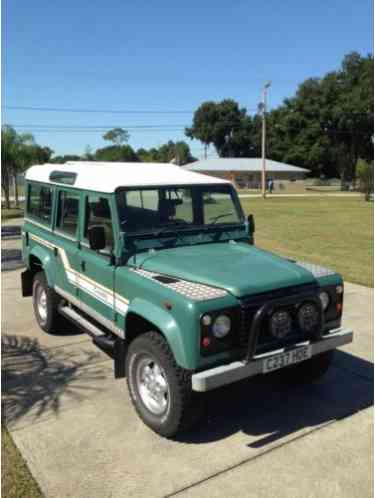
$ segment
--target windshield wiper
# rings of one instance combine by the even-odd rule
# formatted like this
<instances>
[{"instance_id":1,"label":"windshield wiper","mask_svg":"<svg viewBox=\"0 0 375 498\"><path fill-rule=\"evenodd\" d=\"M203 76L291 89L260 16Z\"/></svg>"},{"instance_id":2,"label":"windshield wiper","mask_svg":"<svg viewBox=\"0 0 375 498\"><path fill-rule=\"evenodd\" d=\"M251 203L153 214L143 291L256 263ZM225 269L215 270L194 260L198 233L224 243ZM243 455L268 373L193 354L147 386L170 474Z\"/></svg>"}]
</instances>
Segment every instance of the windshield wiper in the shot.
<instances>
[{"instance_id":1,"label":"windshield wiper","mask_svg":"<svg viewBox=\"0 0 375 498\"><path fill-rule=\"evenodd\" d=\"M168 225L164 226L159 229L154 231L153 234L155 237L159 237L162 233L170 231L171 232L176 235L177 238L180 238L180 235L177 229L175 228L185 226L185 224L183 223L175 223L177 224Z\"/></svg>"},{"instance_id":2,"label":"windshield wiper","mask_svg":"<svg viewBox=\"0 0 375 498\"><path fill-rule=\"evenodd\" d=\"M221 214L215 217L209 219L210 222L212 222L208 225L205 226L210 226L215 225L218 220L220 219L234 214L233 210L232 212L229 212Z\"/></svg>"}]
</instances>

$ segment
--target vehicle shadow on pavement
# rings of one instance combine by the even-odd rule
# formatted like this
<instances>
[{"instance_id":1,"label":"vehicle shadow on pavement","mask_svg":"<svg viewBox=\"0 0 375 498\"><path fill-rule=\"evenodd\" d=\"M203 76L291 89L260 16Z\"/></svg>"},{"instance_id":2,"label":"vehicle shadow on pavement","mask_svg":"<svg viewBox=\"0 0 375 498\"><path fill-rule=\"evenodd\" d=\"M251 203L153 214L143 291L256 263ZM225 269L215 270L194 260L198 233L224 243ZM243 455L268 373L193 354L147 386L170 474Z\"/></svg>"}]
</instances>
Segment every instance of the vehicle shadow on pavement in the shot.
<instances>
[{"instance_id":1,"label":"vehicle shadow on pavement","mask_svg":"<svg viewBox=\"0 0 375 498\"><path fill-rule=\"evenodd\" d=\"M251 436L250 448L263 448L272 443L292 435L304 429L312 429L339 419L344 418L373 405L373 363L342 351L336 351L333 365L327 374L317 383L296 386L284 383L277 372L267 375L233 384L199 396L202 405L203 413L195 427L190 431L180 436L179 441L192 444L204 444L224 439L238 432L242 432Z\"/></svg>"},{"instance_id":2,"label":"vehicle shadow on pavement","mask_svg":"<svg viewBox=\"0 0 375 498\"><path fill-rule=\"evenodd\" d=\"M3 335L1 343L2 347L2 398L3 418L6 424L15 423L30 412L34 420L46 413L58 414L61 408L63 395L65 401L69 399L78 402L83 400L93 391L98 391L100 387L95 387L95 383L99 384L102 379L106 378L101 368L96 365L99 359L99 353L80 349L79 354L63 347L50 349L41 346L37 340L25 336Z\"/></svg>"}]
</instances>

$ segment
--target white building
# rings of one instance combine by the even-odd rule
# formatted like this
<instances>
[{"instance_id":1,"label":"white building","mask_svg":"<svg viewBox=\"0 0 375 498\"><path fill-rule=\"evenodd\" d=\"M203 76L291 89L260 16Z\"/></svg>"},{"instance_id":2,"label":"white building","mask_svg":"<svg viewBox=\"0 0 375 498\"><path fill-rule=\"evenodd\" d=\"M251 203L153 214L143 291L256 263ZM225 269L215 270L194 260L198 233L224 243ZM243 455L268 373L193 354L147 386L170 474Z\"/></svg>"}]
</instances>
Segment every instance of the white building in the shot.
<instances>
[{"instance_id":1,"label":"white building","mask_svg":"<svg viewBox=\"0 0 375 498\"><path fill-rule=\"evenodd\" d=\"M239 188L258 188L261 182L262 162L262 158L219 158L215 159L204 159L185 165L184 168L197 172L230 180L233 184ZM271 178L274 180L303 180L310 170L266 159L266 172L267 178Z\"/></svg>"}]
</instances>

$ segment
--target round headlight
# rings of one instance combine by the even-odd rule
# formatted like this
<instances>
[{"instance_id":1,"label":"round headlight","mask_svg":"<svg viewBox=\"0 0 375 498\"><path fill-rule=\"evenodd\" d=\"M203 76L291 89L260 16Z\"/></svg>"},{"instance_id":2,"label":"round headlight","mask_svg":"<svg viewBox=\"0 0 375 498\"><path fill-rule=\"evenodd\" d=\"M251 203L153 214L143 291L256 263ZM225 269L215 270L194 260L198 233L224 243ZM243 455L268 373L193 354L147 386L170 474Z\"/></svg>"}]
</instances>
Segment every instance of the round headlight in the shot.
<instances>
[{"instance_id":1,"label":"round headlight","mask_svg":"<svg viewBox=\"0 0 375 498\"><path fill-rule=\"evenodd\" d=\"M292 328L292 320L291 316L289 312L285 310L276 310L272 315L270 319L270 331L273 337L279 339L283 338L291 332Z\"/></svg>"},{"instance_id":2,"label":"round headlight","mask_svg":"<svg viewBox=\"0 0 375 498\"><path fill-rule=\"evenodd\" d=\"M319 296L322 306L323 310L325 311L328 307L330 302L330 298L328 293L324 291L320 293Z\"/></svg>"},{"instance_id":3,"label":"round headlight","mask_svg":"<svg viewBox=\"0 0 375 498\"><path fill-rule=\"evenodd\" d=\"M320 324L319 317L319 313L318 309L316 305L310 302L303 304L300 308L298 312L298 320L300 328L303 331L309 333L313 332Z\"/></svg>"},{"instance_id":4,"label":"round headlight","mask_svg":"<svg viewBox=\"0 0 375 498\"><path fill-rule=\"evenodd\" d=\"M213 335L217 338L222 338L226 336L229 332L231 327L231 321L229 317L225 315L219 315L214 321L212 328Z\"/></svg>"}]
</instances>

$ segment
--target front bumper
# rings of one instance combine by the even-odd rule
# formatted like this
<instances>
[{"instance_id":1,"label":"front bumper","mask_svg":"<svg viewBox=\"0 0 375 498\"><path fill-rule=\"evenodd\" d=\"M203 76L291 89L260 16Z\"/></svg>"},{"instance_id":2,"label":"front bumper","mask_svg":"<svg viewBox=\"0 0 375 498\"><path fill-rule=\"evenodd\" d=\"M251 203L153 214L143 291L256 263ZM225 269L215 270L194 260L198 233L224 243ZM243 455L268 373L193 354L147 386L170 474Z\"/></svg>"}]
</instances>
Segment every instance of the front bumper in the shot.
<instances>
[{"instance_id":1,"label":"front bumper","mask_svg":"<svg viewBox=\"0 0 375 498\"><path fill-rule=\"evenodd\" d=\"M263 361L274 355L279 354L284 351L282 349L253 357L249 362L245 361L236 361L229 364L220 366L194 374L192 376L192 390L200 392L204 392L247 378L262 374ZM315 342L311 342L311 357L319 354L336 348L352 342L353 338L353 333L352 331L339 328L324 336L320 340ZM298 343L292 347L299 347Z\"/></svg>"}]
</instances>

